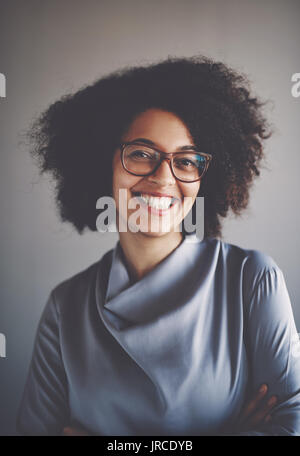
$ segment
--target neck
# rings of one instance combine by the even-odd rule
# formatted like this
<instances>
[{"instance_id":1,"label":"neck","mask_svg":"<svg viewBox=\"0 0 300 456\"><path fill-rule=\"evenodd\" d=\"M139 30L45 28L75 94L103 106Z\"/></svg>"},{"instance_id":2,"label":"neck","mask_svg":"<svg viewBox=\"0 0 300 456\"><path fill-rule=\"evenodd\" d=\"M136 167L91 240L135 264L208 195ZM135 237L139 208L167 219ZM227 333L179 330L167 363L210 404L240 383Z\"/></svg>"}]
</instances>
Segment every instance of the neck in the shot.
<instances>
[{"instance_id":1,"label":"neck","mask_svg":"<svg viewBox=\"0 0 300 456\"><path fill-rule=\"evenodd\" d=\"M183 240L183 236L181 232L173 232L167 233L161 236L153 237L141 232L133 233L129 231L127 232L119 232L120 243L126 264L128 268L131 279L135 282L139 280L143 277L155 267L177 248Z\"/></svg>"}]
</instances>

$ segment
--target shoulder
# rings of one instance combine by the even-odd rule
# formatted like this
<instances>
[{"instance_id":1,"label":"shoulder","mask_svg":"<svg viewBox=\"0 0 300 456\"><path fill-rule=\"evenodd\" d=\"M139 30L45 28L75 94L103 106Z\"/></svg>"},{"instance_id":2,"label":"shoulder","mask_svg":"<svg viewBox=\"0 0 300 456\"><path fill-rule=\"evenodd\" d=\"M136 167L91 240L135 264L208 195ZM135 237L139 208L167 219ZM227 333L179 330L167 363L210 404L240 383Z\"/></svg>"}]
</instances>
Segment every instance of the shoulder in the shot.
<instances>
[{"instance_id":1,"label":"shoulder","mask_svg":"<svg viewBox=\"0 0 300 456\"><path fill-rule=\"evenodd\" d=\"M268 268L279 268L276 262L271 255L257 249L250 249L242 247L232 243L227 242L217 238L208 238L204 241L214 250L217 251L218 255L228 261L233 261L237 262L239 261L244 264L250 270L254 270Z\"/></svg>"},{"instance_id":2,"label":"shoulder","mask_svg":"<svg viewBox=\"0 0 300 456\"><path fill-rule=\"evenodd\" d=\"M221 245L221 249L229 256L241 259L246 269L250 272L254 272L258 270L262 270L275 268L279 267L273 257L265 252L257 249L250 249L246 248L233 244L222 241L220 241Z\"/></svg>"},{"instance_id":3,"label":"shoulder","mask_svg":"<svg viewBox=\"0 0 300 456\"><path fill-rule=\"evenodd\" d=\"M113 249L111 249L102 256L98 261L76 274L61 282L52 289L50 296L54 302L59 315L62 311L70 306L75 307L77 303L82 303L90 296L95 295L95 290L97 277L98 273L104 281L105 275L109 272L108 270L112 255Z\"/></svg>"},{"instance_id":4,"label":"shoulder","mask_svg":"<svg viewBox=\"0 0 300 456\"><path fill-rule=\"evenodd\" d=\"M236 276L237 277L244 302L252 306L255 302L261 313L263 308L269 318L271 314L282 317L282 313L290 314L290 301L284 275L281 269L273 257L265 252L257 249L249 249L221 241L220 244L220 249L227 258L226 264L236 264L234 274L231 274L233 283Z\"/></svg>"},{"instance_id":5,"label":"shoulder","mask_svg":"<svg viewBox=\"0 0 300 456\"><path fill-rule=\"evenodd\" d=\"M233 273L238 275L243 281L245 285L249 284L249 286L253 287L259 284L262 279L269 275L270 276L282 277L282 272L279 266L273 257L269 254L260 250L246 248L218 239L211 239L209 241L217 252L218 262L226 268L228 272L233 271Z\"/></svg>"}]
</instances>

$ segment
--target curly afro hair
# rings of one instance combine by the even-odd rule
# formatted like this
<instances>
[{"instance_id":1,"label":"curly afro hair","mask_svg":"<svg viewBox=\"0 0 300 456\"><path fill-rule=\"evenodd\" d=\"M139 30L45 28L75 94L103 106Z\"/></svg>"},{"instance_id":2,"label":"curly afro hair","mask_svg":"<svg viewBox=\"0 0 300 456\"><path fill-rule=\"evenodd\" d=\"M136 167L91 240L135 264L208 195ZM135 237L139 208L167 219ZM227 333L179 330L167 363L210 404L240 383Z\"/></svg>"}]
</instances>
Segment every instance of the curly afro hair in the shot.
<instances>
[{"instance_id":1,"label":"curly afro hair","mask_svg":"<svg viewBox=\"0 0 300 456\"><path fill-rule=\"evenodd\" d=\"M56 199L62 220L71 222L80 234L86 228L96 231L96 220L99 212L96 208L96 202L100 196L112 195L112 164L113 152L119 145L121 138L137 115L150 108L159 108L173 113L179 117L188 128L196 146L214 157L201 183L198 196L205 196L204 237L222 237L220 217L225 217L230 209L238 216L249 202L249 189L254 177L260 174L258 167L263 156L263 140L269 137L268 126L261 109L264 104L256 97L251 96L247 78L220 62L201 56L185 58L169 57L165 60L149 65L123 68L110 74L72 94L66 95L54 103L33 123L29 136L33 143L32 155L37 158L41 173L50 172L56 181Z\"/></svg>"}]
</instances>

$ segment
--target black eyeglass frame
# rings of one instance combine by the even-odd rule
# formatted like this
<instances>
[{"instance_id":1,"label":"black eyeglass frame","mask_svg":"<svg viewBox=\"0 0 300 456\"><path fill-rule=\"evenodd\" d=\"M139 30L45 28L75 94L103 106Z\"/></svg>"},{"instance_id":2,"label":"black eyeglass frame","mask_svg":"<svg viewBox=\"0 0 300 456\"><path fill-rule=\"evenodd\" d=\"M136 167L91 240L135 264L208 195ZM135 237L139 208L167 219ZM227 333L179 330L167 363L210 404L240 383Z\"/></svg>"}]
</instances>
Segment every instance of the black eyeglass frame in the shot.
<instances>
[{"instance_id":1,"label":"black eyeglass frame","mask_svg":"<svg viewBox=\"0 0 300 456\"><path fill-rule=\"evenodd\" d=\"M177 177L173 169L173 156L176 155L186 153L190 151L181 151L170 153L164 152L155 147L151 146L138 142L133 141L129 142L121 143L119 146L121 150L121 161L124 169L129 173L136 176L148 176L156 172L156 171L160 166L163 160L168 160L171 164L170 168L174 178L182 182L189 183L200 181L203 177L207 171L210 163L212 159L212 155L204 152L199 152L192 150L190 152L200 155L205 157L206 159L205 167L203 173L196 179L191 181L182 179ZM160 154L160 159L155 167L151 172L144 174L140 174L134 173L126 168L124 161L124 152L125 148L130 145L138 145L146 147L155 151Z\"/></svg>"}]
</instances>

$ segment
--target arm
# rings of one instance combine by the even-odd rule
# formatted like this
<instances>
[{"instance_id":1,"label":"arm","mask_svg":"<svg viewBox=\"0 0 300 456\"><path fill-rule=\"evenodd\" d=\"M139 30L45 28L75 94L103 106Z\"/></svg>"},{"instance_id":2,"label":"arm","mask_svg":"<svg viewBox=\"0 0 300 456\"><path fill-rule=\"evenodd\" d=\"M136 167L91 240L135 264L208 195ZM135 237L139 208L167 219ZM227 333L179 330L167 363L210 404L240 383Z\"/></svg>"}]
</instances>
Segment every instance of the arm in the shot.
<instances>
[{"instance_id":1,"label":"arm","mask_svg":"<svg viewBox=\"0 0 300 456\"><path fill-rule=\"evenodd\" d=\"M275 265L266 269L255 287L245 309L245 342L249 358L251 394L255 392L262 383L267 383L269 392L267 400L273 395L277 396L278 400L271 413L272 419L256 428L240 431L233 435L250 435L254 436L269 435L300 435L300 351L296 349L295 345L299 339L297 333L290 301L282 271Z\"/></svg>"},{"instance_id":2,"label":"arm","mask_svg":"<svg viewBox=\"0 0 300 456\"><path fill-rule=\"evenodd\" d=\"M32 358L26 383L17 417L17 433L23 435L60 435L64 426L66 426L69 420L67 381L60 350L59 329L59 317L54 298L53 292L52 292L45 307L39 323L35 340Z\"/></svg>"}]
</instances>

